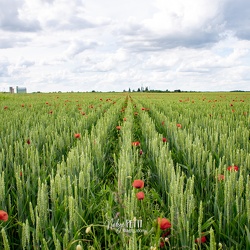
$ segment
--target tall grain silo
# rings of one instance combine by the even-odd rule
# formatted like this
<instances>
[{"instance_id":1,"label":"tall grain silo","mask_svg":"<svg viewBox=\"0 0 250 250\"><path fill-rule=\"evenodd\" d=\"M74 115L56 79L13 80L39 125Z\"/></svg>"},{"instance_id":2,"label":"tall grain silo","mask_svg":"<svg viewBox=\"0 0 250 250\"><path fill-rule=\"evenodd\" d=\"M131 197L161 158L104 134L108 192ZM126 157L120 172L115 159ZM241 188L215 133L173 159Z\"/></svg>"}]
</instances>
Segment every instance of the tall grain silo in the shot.
<instances>
[{"instance_id":1,"label":"tall grain silo","mask_svg":"<svg viewBox=\"0 0 250 250\"><path fill-rule=\"evenodd\" d=\"M27 93L27 89L24 87L20 87L16 86L16 93Z\"/></svg>"},{"instance_id":2,"label":"tall grain silo","mask_svg":"<svg viewBox=\"0 0 250 250\"><path fill-rule=\"evenodd\" d=\"M13 87L9 87L9 91L10 93L14 93L14 88Z\"/></svg>"}]
</instances>

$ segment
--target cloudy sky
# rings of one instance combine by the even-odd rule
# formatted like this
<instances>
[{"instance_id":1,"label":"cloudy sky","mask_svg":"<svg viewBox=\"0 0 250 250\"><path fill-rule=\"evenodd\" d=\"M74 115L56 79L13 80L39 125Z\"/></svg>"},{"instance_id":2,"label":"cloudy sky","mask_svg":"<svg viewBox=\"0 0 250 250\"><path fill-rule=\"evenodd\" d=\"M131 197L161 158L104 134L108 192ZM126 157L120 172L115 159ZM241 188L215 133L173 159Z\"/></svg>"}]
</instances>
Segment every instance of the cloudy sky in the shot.
<instances>
[{"instance_id":1,"label":"cloudy sky","mask_svg":"<svg viewBox=\"0 0 250 250\"><path fill-rule=\"evenodd\" d=\"M10 86L22 86L27 87L28 92L40 91L44 92L59 91L119 91L137 89L142 86L152 89L171 90L179 89L184 90L210 91L250 90L250 0L92 0L0 0L0 91L8 91Z\"/></svg>"}]
</instances>

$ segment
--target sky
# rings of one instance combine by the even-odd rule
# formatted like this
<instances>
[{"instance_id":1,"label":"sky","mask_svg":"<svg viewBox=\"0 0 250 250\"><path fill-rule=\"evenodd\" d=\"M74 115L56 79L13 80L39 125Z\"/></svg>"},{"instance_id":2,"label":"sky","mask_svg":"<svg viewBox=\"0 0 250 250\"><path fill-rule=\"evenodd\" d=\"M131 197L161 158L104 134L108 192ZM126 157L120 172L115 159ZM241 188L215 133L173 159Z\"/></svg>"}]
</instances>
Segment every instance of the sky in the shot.
<instances>
[{"instance_id":1,"label":"sky","mask_svg":"<svg viewBox=\"0 0 250 250\"><path fill-rule=\"evenodd\" d=\"M92 0L0 0L0 91L9 91L9 87L26 87L28 92L87 91L111 91L136 90L142 87L147 87L152 90L212 91L224 91L241 90L250 91L250 0Z\"/></svg>"}]
</instances>

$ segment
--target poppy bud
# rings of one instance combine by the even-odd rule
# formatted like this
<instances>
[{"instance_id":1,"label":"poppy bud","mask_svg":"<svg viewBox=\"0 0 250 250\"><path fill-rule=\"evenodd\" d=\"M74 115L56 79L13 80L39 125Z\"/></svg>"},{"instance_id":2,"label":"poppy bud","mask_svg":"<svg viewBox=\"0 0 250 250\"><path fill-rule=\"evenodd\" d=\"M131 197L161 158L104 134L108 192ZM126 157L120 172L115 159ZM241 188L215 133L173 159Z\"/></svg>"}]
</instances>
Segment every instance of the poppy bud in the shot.
<instances>
[{"instance_id":1,"label":"poppy bud","mask_svg":"<svg viewBox=\"0 0 250 250\"><path fill-rule=\"evenodd\" d=\"M89 227L91 226L87 227L85 231L86 233L87 234L91 232L91 227Z\"/></svg>"},{"instance_id":2,"label":"poppy bud","mask_svg":"<svg viewBox=\"0 0 250 250\"><path fill-rule=\"evenodd\" d=\"M83 250L83 249L81 245L77 245L76 248L76 250Z\"/></svg>"}]
</instances>

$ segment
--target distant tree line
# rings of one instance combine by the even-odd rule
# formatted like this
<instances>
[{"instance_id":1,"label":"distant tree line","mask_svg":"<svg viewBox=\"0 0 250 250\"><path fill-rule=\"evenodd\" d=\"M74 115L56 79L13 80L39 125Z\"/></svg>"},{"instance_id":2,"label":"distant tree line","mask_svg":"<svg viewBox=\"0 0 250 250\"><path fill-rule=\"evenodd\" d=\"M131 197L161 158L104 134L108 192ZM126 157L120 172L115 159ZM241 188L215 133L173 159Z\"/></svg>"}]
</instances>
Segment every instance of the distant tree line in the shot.
<instances>
[{"instance_id":1,"label":"distant tree line","mask_svg":"<svg viewBox=\"0 0 250 250\"><path fill-rule=\"evenodd\" d=\"M150 92L161 93L172 92L168 90L169 89L164 90L150 89L147 87L143 88L145 87L140 87L142 88L138 88L137 90L133 89L132 91L130 87L128 90L129 91L123 90L123 92ZM181 92L181 90L179 89L175 90L173 92Z\"/></svg>"}]
</instances>

